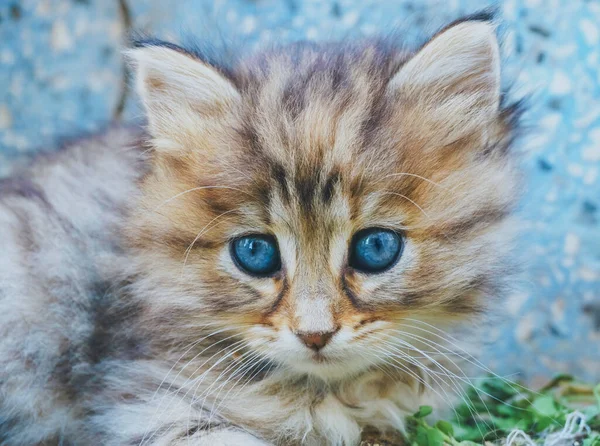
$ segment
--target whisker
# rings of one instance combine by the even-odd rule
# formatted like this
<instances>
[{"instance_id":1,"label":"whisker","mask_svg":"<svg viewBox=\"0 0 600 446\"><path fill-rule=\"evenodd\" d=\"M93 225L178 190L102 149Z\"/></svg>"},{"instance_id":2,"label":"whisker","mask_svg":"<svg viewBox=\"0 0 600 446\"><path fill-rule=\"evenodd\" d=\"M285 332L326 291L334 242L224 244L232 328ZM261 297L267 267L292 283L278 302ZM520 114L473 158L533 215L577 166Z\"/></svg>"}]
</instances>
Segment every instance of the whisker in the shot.
<instances>
[{"instance_id":1,"label":"whisker","mask_svg":"<svg viewBox=\"0 0 600 446\"><path fill-rule=\"evenodd\" d=\"M214 414L218 413L219 410L222 405L227 399L232 391L246 375L247 370L251 370L256 365L260 364L261 358L262 355L258 352L254 352L254 354L249 357L244 364L237 368L231 375L229 380L233 379L238 373L240 375L237 380L233 384L224 396L218 402L220 392L224 387L228 381L224 382L220 387L219 393L215 396L215 400L218 401L217 405L211 411L209 419L209 424ZM254 375L250 378L250 382Z\"/></svg>"},{"instance_id":2,"label":"whisker","mask_svg":"<svg viewBox=\"0 0 600 446\"><path fill-rule=\"evenodd\" d=\"M251 380L260 373L267 367L271 367L273 364L272 360L267 358L265 364L248 378L242 385L236 394L233 395L234 398L238 396L249 383L253 381ZM263 360L265 359L264 357Z\"/></svg>"},{"instance_id":3,"label":"whisker","mask_svg":"<svg viewBox=\"0 0 600 446\"><path fill-rule=\"evenodd\" d=\"M179 362L197 345L209 337L213 336L227 330L231 330L234 328L222 328L216 331L193 342L189 344L189 346L169 370L157 388L152 397L150 401L153 401L159 390L162 386L170 374L174 369ZM217 325L215 323L209 325ZM185 365L182 370L185 369Z\"/></svg>"},{"instance_id":4,"label":"whisker","mask_svg":"<svg viewBox=\"0 0 600 446\"><path fill-rule=\"evenodd\" d=\"M396 345L384 339L379 340L389 345L396 350L400 354L400 358L414 365L430 376L438 385L440 380L443 384L448 385L448 383L437 374L433 375L431 370L418 361L414 360L414 358L398 349ZM472 413L470 404L465 398L469 398L460 387L456 383L453 378L453 374L446 373L441 376L446 376L453 384L449 387L454 387L458 396L460 396L467 404L467 406ZM445 395L444 399L437 391L436 394L445 401L448 406L451 407L458 419L458 415L455 410L453 404L450 400L450 398L445 390L444 386L440 386ZM419 350L414 348L410 343L405 343L412 349ZM404 341L394 338L394 340L403 342ZM445 372L449 372L447 368ZM430 385L430 390L433 390Z\"/></svg>"},{"instance_id":5,"label":"whisker","mask_svg":"<svg viewBox=\"0 0 600 446\"><path fill-rule=\"evenodd\" d=\"M421 320L409 318L405 318L405 320L422 324L447 336L447 339L440 335L420 327L405 324L405 326L418 329L437 337L448 343L459 350L467 356L464 360L490 374L494 377L509 385L514 392L520 392L519 388L527 390L527 391L539 396L541 393L521 385L511 380L509 380L499 375L492 370L468 352L458 345L456 343L460 342L450 334L439 328ZM525 400L530 403L532 401Z\"/></svg>"},{"instance_id":6,"label":"whisker","mask_svg":"<svg viewBox=\"0 0 600 446\"><path fill-rule=\"evenodd\" d=\"M235 360L237 361L227 365L223 370L213 381L200 395L196 396L192 399L192 404L198 401L206 394L206 396L210 395L212 389L223 376L233 369L238 370L241 364L245 363L236 362L242 360L245 356L250 355L250 358L257 354L251 350L246 351L240 357ZM226 380L219 388L227 383ZM232 376L230 374L229 378Z\"/></svg>"},{"instance_id":7,"label":"whisker","mask_svg":"<svg viewBox=\"0 0 600 446\"><path fill-rule=\"evenodd\" d=\"M235 328L223 328L203 337L198 340L193 342L190 346L173 365L167 373L153 394L150 401L154 400L168 377L172 372L176 366L191 349L203 341L222 332L234 329ZM179 377L185 368L193 361L205 351L217 343L215 343L198 353L183 366L169 385L157 406L151 421L155 420L158 414L158 412L164 400L169 393L174 383ZM145 438L148 433L149 427L144 433L139 445L143 445ZM228 338L225 338L225 340L235 336L235 335ZM218 342L224 341L222 340ZM151 425L150 421L149 425Z\"/></svg>"},{"instance_id":8,"label":"whisker","mask_svg":"<svg viewBox=\"0 0 600 446\"><path fill-rule=\"evenodd\" d=\"M219 360L208 369L201 373L199 376L192 379L187 379L180 389L173 393L177 396L181 391L183 387L188 387L188 389L184 395L179 400L185 400L192 389L195 389L194 393L198 390L194 382L199 380L198 385L199 386L208 373L221 362L236 352L239 349L235 349L219 359ZM236 347L240 344L247 341L241 340L225 347L214 354L198 367L196 369L191 375L192 376L196 373L215 356L233 347ZM188 427L191 420L191 412L193 408L193 404L189 404ZM168 407L166 407L160 415L164 414ZM171 428L175 423L175 421L170 424Z\"/></svg>"},{"instance_id":9,"label":"whisker","mask_svg":"<svg viewBox=\"0 0 600 446\"><path fill-rule=\"evenodd\" d=\"M179 193L168 199L163 202L155 208L154 207L153 212L157 212L161 207L170 202L184 195L195 191L207 189L227 189L237 191L256 199L256 197L248 192L238 188L227 186L210 185L206 186L195 187L184 191Z\"/></svg>"},{"instance_id":10,"label":"whisker","mask_svg":"<svg viewBox=\"0 0 600 446\"><path fill-rule=\"evenodd\" d=\"M429 219L431 219L431 218L424 210L424 209L413 200L406 196L402 194L396 192L384 190L382 193L387 194L398 196L405 199L411 203L416 207Z\"/></svg>"},{"instance_id":11,"label":"whisker","mask_svg":"<svg viewBox=\"0 0 600 446\"><path fill-rule=\"evenodd\" d=\"M418 178L431 184L441 188L445 190L449 189L442 186L442 185L427 178L420 175L411 173L403 172L397 172L399 173L394 173L386 175L383 177L378 181L376 182L380 182L387 178L391 177L400 176L409 176L413 177Z\"/></svg>"},{"instance_id":12,"label":"whisker","mask_svg":"<svg viewBox=\"0 0 600 446\"><path fill-rule=\"evenodd\" d=\"M390 378L391 378L393 382L396 378L397 377L392 376L387 370L382 367L376 362L371 360L367 357L359 350L357 350L357 353L369 361L372 365L376 367L384 373ZM359 342L360 345L366 345L366 342Z\"/></svg>"},{"instance_id":13,"label":"whisker","mask_svg":"<svg viewBox=\"0 0 600 446\"><path fill-rule=\"evenodd\" d=\"M228 348L235 348L229 352L225 355L220 358L211 366L206 370L196 377L192 378L190 382L190 388L183 397L185 399L193 387L194 389L194 393L192 396L192 403L194 403L196 396L195 396L198 389L208 374L208 373L225 360L244 348L248 347L249 342L243 339L230 345ZM202 366L208 362L208 360L203 363L203 365L197 368L196 371L200 370ZM209 360L216 355L215 353ZM217 353L221 353L223 350L222 350Z\"/></svg>"},{"instance_id":14,"label":"whisker","mask_svg":"<svg viewBox=\"0 0 600 446\"><path fill-rule=\"evenodd\" d=\"M166 392L164 394L158 406L157 405L157 410L162 407L164 400L167 396L177 396L181 392L183 387L187 386L189 381L189 377L181 387L171 394L169 392L172 386L173 380ZM190 376L192 376L196 373L215 356L243 341L242 340L236 342L233 344L228 345L212 355L199 366L196 369ZM207 350L222 342L235 337L239 335L235 334L212 344L197 354L188 362L184 368L186 367L198 357ZM158 416L160 418L169 408L170 404L163 408L161 412ZM145 441L149 442L155 433L154 433ZM176 377L179 377L183 370L182 368ZM188 390L182 399L185 399L189 392ZM140 442L140 446L142 446L144 442Z\"/></svg>"},{"instance_id":15,"label":"whisker","mask_svg":"<svg viewBox=\"0 0 600 446\"><path fill-rule=\"evenodd\" d=\"M443 401L452 408L452 403L450 397L445 390L444 386L440 386L440 388L444 394L444 396L422 377L418 375L415 371L411 370L408 366L390 354L390 352L380 347L373 347L391 359L394 362L390 363L388 360L378 357L377 359L394 368L398 369L412 377L418 382L422 384L425 388L429 390L435 394ZM437 380L434 378L435 382L439 384ZM423 371L422 369L419 370Z\"/></svg>"},{"instance_id":16,"label":"whisker","mask_svg":"<svg viewBox=\"0 0 600 446\"><path fill-rule=\"evenodd\" d=\"M462 376L457 375L451 372L443 365L434 359L427 355L427 359L431 361L442 370L452 374L453 377L474 388L473 384L463 371L461 367L449 357L445 355L446 354L442 352L436 347L446 348L442 345L434 342L426 338L399 330L394 330L402 335L421 342L430 347L436 350L447 360L451 362L462 375ZM488 411L487 406L485 402L478 393L478 396ZM416 348L413 344L407 343L412 346L418 351L421 349Z\"/></svg>"},{"instance_id":17,"label":"whisker","mask_svg":"<svg viewBox=\"0 0 600 446\"><path fill-rule=\"evenodd\" d=\"M196 401L198 401L200 397L196 397L196 393L197 393L202 383L210 371L223 361L232 356L237 352L249 346L250 345L249 341L243 340L239 342L242 342L241 346L236 346L236 348L228 353L222 357L214 364L200 375L192 380L190 389L186 393L183 397L184 400L192 389L194 389L191 399L190 406L190 417L191 415L191 411ZM200 396L215 385L218 380L222 376L222 372L217 379L213 381L209 387L203 391L203 392ZM204 408L205 399L202 404L199 411L202 412ZM188 426L190 420L188 416Z\"/></svg>"},{"instance_id":18,"label":"whisker","mask_svg":"<svg viewBox=\"0 0 600 446\"><path fill-rule=\"evenodd\" d=\"M445 397L442 397L430 384L429 389L437 395L451 407L452 407L452 402L451 404L450 397L442 386L442 390L444 393ZM428 383L419 377L416 373L412 371L404 364L402 364L403 368L402 370L410 374L425 386L427 387ZM385 340L391 338L383 334L379 336L373 336L377 339L384 342L388 342ZM391 353L377 346L380 350L383 350L383 353L388 355ZM417 367L424 371L420 366L418 362ZM407 354L404 359L410 358ZM434 377L431 378L435 379Z\"/></svg>"},{"instance_id":19,"label":"whisker","mask_svg":"<svg viewBox=\"0 0 600 446\"><path fill-rule=\"evenodd\" d=\"M442 370L444 374L451 382L457 394L463 400L472 416L476 418L476 413L474 403L468 395L456 381L458 379L469 385L473 385L467 378L466 380L447 369L446 367L428 355L425 355L431 362ZM421 351L413 345L401 339L394 338L395 341L400 342L418 351ZM448 360L464 375L461 368L450 358L446 357L441 353ZM431 370L423 364L416 361L415 365L424 369ZM488 407L478 394L488 413L489 413ZM484 421L487 431L492 428ZM484 434L480 431L482 435Z\"/></svg>"},{"instance_id":20,"label":"whisker","mask_svg":"<svg viewBox=\"0 0 600 446\"><path fill-rule=\"evenodd\" d=\"M447 359L455 365L463 374L464 379L458 376L455 377L472 387L488 413L491 419L492 417L485 400L481 397L482 394L493 400L500 402L509 407L524 411L525 409L513 405L506 401L501 400L495 396L474 385L466 375L462 371L460 367L453 362L451 358L447 357ZM430 339L414 334L408 333L404 331L396 330L404 335L420 341L432 347L437 350L437 346L446 350L450 350L448 348ZM489 368L485 367L482 363L456 344L452 344L456 347L463 351L469 357L457 356L470 363L479 367L489 370ZM518 391L510 383L509 381L494 373L495 376L508 384L513 390ZM448 340L441 336L424 329L422 329L424 331L438 337L444 341L449 342ZM420 327L417 327L406 324L399 324L407 327L420 329ZM441 330L433 326L431 326L439 331L444 332ZM478 364L470 360L472 357ZM559 422L553 418L553 422L557 423ZM422 321L418 321L428 325L430 325ZM524 400L530 402L526 397Z\"/></svg>"},{"instance_id":21,"label":"whisker","mask_svg":"<svg viewBox=\"0 0 600 446\"><path fill-rule=\"evenodd\" d=\"M182 268L182 275L192 249L194 245L199 239L203 235L209 230L213 228L208 228L212 223L224 216L233 212L237 211L237 209L232 209L222 213L213 219L206 225L200 230L194 239L188 247L185 252L185 256ZM217 225L213 225L213 227L215 226Z\"/></svg>"},{"instance_id":22,"label":"whisker","mask_svg":"<svg viewBox=\"0 0 600 446\"><path fill-rule=\"evenodd\" d=\"M243 363L235 362L230 364L221 372L217 378L213 380L212 384L208 387L197 397L194 395L190 404L192 406L204 396L204 398L199 410L201 414L204 410L204 406L208 397L212 394L212 389L226 373L233 369L233 371L219 387L219 391L213 400L217 402L220 392L227 383L231 381L235 375L245 364L245 359ZM238 361L243 359L245 355L250 355L251 358L255 356L255 352L249 350L241 355ZM215 408L213 407L206 425L210 425ZM188 426L190 421L188 416ZM248 345L246 345L241 348L245 348ZM237 349L238 352L241 349Z\"/></svg>"}]
</instances>

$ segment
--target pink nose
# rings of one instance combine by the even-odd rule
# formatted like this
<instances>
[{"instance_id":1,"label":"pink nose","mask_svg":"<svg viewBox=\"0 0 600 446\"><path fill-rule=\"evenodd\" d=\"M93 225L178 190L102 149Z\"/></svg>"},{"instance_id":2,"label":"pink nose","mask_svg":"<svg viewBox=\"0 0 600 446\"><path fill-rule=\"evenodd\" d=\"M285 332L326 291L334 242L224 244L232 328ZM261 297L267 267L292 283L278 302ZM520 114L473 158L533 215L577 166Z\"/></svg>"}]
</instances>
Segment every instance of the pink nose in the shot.
<instances>
[{"instance_id":1,"label":"pink nose","mask_svg":"<svg viewBox=\"0 0 600 446\"><path fill-rule=\"evenodd\" d=\"M307 347L315 351L322 349L329 341L335 333L335 330L330 332L320 333L296 333L297 335L303 342Z\"/></svg>"}]
</instances>

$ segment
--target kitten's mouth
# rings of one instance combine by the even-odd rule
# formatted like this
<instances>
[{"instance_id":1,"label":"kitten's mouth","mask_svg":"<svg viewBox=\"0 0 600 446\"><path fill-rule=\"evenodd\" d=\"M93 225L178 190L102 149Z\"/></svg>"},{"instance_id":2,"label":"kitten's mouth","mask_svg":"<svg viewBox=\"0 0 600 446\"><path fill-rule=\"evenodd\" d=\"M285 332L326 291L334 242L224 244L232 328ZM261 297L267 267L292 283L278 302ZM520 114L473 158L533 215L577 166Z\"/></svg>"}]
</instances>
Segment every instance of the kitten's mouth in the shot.
<instances>
[{"instance_id":1,"label":"kitten's mouth","mask_svg":"<svg viewBox=\"0 0 600 446\"><path fill-rule=\"evenodd\" d=\"M315 362L320 363L327 363L331 362L331 358L328 358L325 356L320 352L314 352L311 359Z\"/></svg>"},{"instance_id":2,"label":"kitten's mouth","mask_svg":"<svg viewBox=\"0 0 600 446\"><path fill-rule=\"evenodd\" d=\"M293 369L302 374L305 374L325 380L339 380L355 374L365 367L352 362L349 362L342 356L320 352L312 352L304 357L304 359L293 363Z\"/></svg>"}]
</instances>

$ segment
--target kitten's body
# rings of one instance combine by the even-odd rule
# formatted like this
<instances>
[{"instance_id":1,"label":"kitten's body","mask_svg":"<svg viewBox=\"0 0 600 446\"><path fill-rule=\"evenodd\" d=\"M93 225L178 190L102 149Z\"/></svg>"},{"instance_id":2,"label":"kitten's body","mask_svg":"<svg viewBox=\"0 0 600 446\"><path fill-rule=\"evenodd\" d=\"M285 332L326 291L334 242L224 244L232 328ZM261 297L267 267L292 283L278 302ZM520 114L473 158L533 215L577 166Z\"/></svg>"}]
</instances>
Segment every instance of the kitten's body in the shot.
<instances>
[{"instance_id":1,"label":"kitten's body","mask_svg":"<svg viewBox=\"0 0 600 446\"><path fill-rule=\"evenodd\" d=\"M511 111L498 108L494 73L478 72L478 61L487 55L489 31L478 21L467 33L475 42L461 68L438 67L429 76L444 94L411 96L421 87L415 73L426 73L432 57L417 58L380 45L305 47L267 54L242 64L226 77L180 49L150 43L135 51L139 88L149 114L149 137L135 129L112 129L100 138L76 143L0 184L0 431L2 444L70 443L77 444L228 444L356 444L365 426L401 431L404 416L423 404L444 405L461 382L448 377L448 372L459 374L458 357L441 355L459 347L439 330L469 329L504 283L506 215L515 194L514 170L508 152ZM365 276L344 266L348 241L357 229L371 226L395 227L406 233L406 246L399 264L379 277ZM245 277L228 258L227 240L248 232L276 234L285 269L273 278ZM331 323L336 333L321 355L310 353L293 334L327 331ZM463 34L457 48L470 47ZM447 69L446 77L435 80L439 70ZM141 147L147 142L154 152L146 154ZM440 53L434 39L429 51Z\"/></svg>"}]
</instances>

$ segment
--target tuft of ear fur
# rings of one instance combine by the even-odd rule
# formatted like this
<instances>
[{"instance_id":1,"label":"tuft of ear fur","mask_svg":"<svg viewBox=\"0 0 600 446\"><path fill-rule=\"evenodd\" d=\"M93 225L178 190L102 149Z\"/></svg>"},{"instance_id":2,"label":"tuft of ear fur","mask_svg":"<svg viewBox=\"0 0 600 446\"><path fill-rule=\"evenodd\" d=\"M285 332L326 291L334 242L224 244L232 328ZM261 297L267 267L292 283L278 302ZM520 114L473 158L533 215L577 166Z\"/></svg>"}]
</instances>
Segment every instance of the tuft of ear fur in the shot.
<instances>
[{"instance_id":1,"label":"tuft of ear fur","mask_svg":"<svg viewBox=\"0 0 600 446\"><path fill-rule=\"evenodd\" d=\"M436 35L400 68L389 83L388 90L402 100L412 104L428 115L424 118L438 129L443 126L446 137L442 143L449 143L487 124L497 116L500 103L500 59L499 48L494 25L488 21L473 20L455 23Z\"/></svg>"},{"instance_id":2,"label":"tuft of ear fur","mask_svg":"<svg viewBox=\"0 0 600 446\"><path fill-rule=\"evenodd\" d=\"M150 133L154 138L156 148L166 150L174 149L181 150L189 138L208 128L220 119L239 103L240 95L234 84L214 67L201 60L196 56L175 45L163 43L141 44L124 52L134 67L136 89L146 111Z\"/></svg>"}]
</instances>

